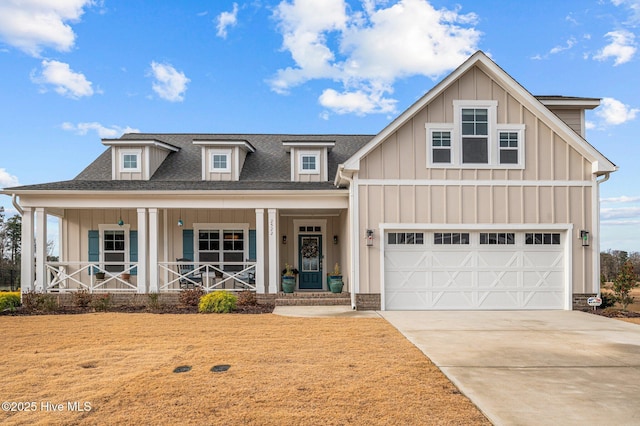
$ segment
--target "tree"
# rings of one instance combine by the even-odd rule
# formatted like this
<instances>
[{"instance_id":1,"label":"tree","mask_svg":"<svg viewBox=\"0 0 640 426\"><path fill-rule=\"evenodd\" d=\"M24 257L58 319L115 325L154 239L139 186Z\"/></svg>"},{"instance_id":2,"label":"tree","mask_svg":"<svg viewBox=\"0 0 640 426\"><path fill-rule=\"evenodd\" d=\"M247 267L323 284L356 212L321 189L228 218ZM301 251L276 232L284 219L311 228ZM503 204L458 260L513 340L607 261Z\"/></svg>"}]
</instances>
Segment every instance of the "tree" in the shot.
<instances>
[{"instance_id":1,"label":"tree","mask_svg":"<svg viewBox=\"0 0 640 426\"><path fill-rule=\"evenodd\" d=\"M634 297L630 295L630 291L634 288L638 286L638 277L633 270L633 263L628 259L623 265L621 270L613 282L613 288L616 299L616 301L622 305L622 309L625 310L629 304L633 303Z\"/></svg>"}]
</instances>

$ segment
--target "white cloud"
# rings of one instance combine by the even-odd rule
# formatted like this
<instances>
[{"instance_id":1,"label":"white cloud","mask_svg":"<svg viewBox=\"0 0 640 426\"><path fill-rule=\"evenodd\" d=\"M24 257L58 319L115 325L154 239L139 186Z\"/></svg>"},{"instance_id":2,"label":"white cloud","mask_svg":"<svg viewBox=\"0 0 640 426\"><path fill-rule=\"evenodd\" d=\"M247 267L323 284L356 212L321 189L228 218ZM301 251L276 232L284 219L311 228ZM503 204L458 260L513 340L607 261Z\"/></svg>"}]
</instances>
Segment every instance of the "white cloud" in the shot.
<instances>
[{"instance_id":1,"label":"white cloud","mask_svg":"<svg viewBox=\"0 0 640 426\"><path fill-rule=\"evenodd\" d=\"M2 168L0 168L0 188L5 188L9 187L18 186L19 184L18 178L15 176L10 174L6 169Z\"/></svg>"},{"instance_id":2,"label":"white cloud","mask_svg":"<svg viewBox=\"0 0 640 426\"><path fill-rule=\"evenodd\" d=\"M339 114L355 113L357 115L363 115L373 113L387 113L395 111L396 100L383 97L383 91L374 92L365 90L346 91L339 93L333 89L325 89L319 98L319 101L321 105Z\"/></svg>"},{"instance_id":3,"label":"white cloud","mask_svg":"<svg viewBox=\"0 0 640 426\"><path fill-rule=\"evenodd\" d=\"M601 105L596 111L596 115L600 117L604 122L605 125L619 125L635 119L636 115L640 110L636 108L632 108L613 98L603 98Z\"/></svg>"},{"instance_id":4,"label":"white cloud","mask_svg":"<svg viewBox=\"0 0 640 426\"><path fill-rule=\"evenodd\" d=\"M233 10L230 12L223 12L216 18L217 24L216 26L217 30L217 36L223 38L227 38L227 28L235 26L237 23L237 19L238 7L237 3L233 3Z\"/></svg>"},{"instance_id":5,"label":"white cloud","mask_svg":"<svg viewBox=\"0 0 640 426\"><path fill-rule=\"evenodd\" d=\"M78 21L84 12L84 8L93 4L93 0L33 0L25 1L3 0L0 4L0 38L7 43L33 56L39 56L43 48L50 47L59 51L68 51L73 47L75 40L75 34L69 24Z\"/></svg>"},{"instance_id":6,"label":"white cloud","mask_svg":"<svg viewBox=\"0 0 640 426\"><path fill-rule=\"evenodd\" d=\"M59 94L73 99L77 99L84 96L92 96L94 93L91 82L87 80L85 76L81 73L74 72L68 64L53 60L42 60L42 72L38 75L32 73L32 81L35 83L53 85L55 91Z\"/></svg>"},{"instance_id":7,"label":"white cloud","mask_svg":"<svg viewBox=\"0 0 640 426\"><path fill-rule=\"evenodd\" d=\"M575 38L571 37L567 41L565 45L560 45L556 46L549 51L550 54L557 54L563 51L571 49L576 43L577 42Z\"/></svg>"},{"instance_id":8,"label":"white cloud","mask_svg":"<svg viewBox=\"0 0 640 426\"><path fill-rule=\"evenodd\" d=\"M620 6L622 5L628 7L631 15L629 19L631 23L637 23L640 19L640 0L612 0L611 2L616 6Z\"/></svg>"},{"instance_id":9,"label":"white cloud","mask_svg":"<svg viewBox=\"0 0 640 426\"><path fill-rule=\"evenodd\" d=\"M614 58L614 66L623 64L631 60L636 52L635 35L627 30L622 30L608 32L605 36L609 38L611 42L596 54L593 58L599 61L604 61L610 58Z\"/></svg>"},{"instance_id":10,"label":"white cloud","mask_svg":"<svg viewBox=\"0 0 640 426\"><path fill-rule=\"evenodd\" d=\"M153 91L161 98L173 102L180 102L184 100L184 94L187 89L187 85L190 81L183 72L177 71L172 65L166 64L160 64L153 61L151 65L153 77L155 80L152 84Z\"/></svg>"},{"instance_id":11,"label":"white cloud","mask_svg":"<svg viewBox=\"0 0 640 426\"><path fill-rule=\"evenodd\" d=\"M363 0L363 11L352 11L343 0L284 0L277 6L274 16L278 21L283 38L282 48L290 53L295 65L278 71L268 83L275 92L284 94L294 87L310 80L321 79L332 80L343 87L325 88L319 98L320 104L338 113L350 113L361 114L394 112L396 101L387 96L393 92L393 83L400 78L419 75L435 78L456 67L477 49L480 33L472 27L478 21L475 14L460 14L459 10L435 9L427 0L400 0L387 7L389 1Z\"/></svg>"},{"instance_id":12,"label":"white cloud","mask_svg":"<svg viewBox=\"0 0 640 426\"><path fill-rule=\"evenodd\" d=\"M97 122L84 122L75 124L67 122L63 122L61 128L64 130L73 132L79 135L85 135L90 131L95 131L100 138L115 138L120 136L125 133L139 133L140 130L126 126L125 128L114 125L107 127Z\"/></svg>"},{"instance_id":13,"label":"white cloud","mask_svg":"<svg viewBox=\"0 0 640 426\"><path fill-rule=\"evenodd\" d=\"M617 208L605 208L601 209L601 218L604 220L624 220L628 219L635 220L640 219L640 207L621 207Z\"/></svg>"},{"instance_id":14,"label":"white cloud","mask_svg":"<svg viewBox=\"0 0 640 426\"><path fill-rule=\"evenodd\" d=\"M627 196L621 196L619 197L615 197L605 198L601 199L601 202L606 203L636 203L636 202L640 203L640 196L635 196L631 197Z\"/></svg>"}]
</instances>

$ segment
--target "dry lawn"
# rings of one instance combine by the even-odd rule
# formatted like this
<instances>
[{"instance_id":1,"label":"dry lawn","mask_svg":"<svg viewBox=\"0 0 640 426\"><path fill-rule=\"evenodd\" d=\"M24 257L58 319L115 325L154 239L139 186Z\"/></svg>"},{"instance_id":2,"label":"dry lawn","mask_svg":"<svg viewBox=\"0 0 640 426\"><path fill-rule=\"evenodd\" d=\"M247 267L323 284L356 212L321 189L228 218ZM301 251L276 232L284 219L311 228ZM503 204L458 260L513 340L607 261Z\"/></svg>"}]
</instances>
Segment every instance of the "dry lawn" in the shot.
<instances>
[{"instance_id":1,"label":"dry lawn","mask_svg":"<svg viewBox=\"0 0 640 426\"><path fill-rule=\"evenodd\" d=\"M294 318L271 315L194 315L97 313L77 315L16 317L0 317L3 339L0 355L0 401L37 402L36 412L0 412L0 424L170 424L325 425L490 424L472 403L456 389L424 355L384 320L356 318ZM91 411L70 411L66 402L90 403ZM65 405L62 412L44 411L46 402ZM222 364L231 365L227 372L210 372L211 367ZM173 373L174 368L185 365L193 367L189 372Z\"/></svg>"}]
</instances>

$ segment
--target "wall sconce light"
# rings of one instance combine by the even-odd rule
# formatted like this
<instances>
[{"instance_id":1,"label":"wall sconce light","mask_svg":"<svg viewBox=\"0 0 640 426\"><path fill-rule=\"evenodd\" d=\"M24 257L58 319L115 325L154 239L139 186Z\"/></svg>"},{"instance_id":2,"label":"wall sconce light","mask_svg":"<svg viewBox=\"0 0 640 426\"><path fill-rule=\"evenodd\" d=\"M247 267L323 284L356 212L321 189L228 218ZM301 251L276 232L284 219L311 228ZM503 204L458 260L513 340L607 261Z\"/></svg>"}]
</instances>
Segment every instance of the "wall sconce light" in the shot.
<instances>
[{"instance_id":1,"label":"wall sconce light","mask_svg":"<svg viewBox=\"0 0 640 426\"><path fill-rule=\"evenodd\" d=\"M589 231L583 230L581 230L580 233L580 237L582 244L582 246L589 246L590 244L590 236Z\"/></svg>"},{"instance_id":2,"label":"wall sconce light","mask_svg":"<svg viewBox=\"0 0 640 426\"><path fill-rule=\"evenodd\" d=\"M373 246L374 232L373 230L369 229L366 230L367 236L366 246Z\"/></svg>"},{"instance_id":3,"label":"wall sconce light","mask_svg":"<svg viewBox=\"0 0 640 426\"><path fill-rule=\"evenodd\" d=\"M282 237L282 244L285 245L287 244L287 237L288 236L284 235Z\"/></svg>"},{"instance_id":4,"label":"wall sconce light","mask_svg":"<svg viewBox=\"0 0 640 426\"><path fill-rule=\"evenodd\" d=\"M184 224L182 219L180 217L177 222L177 226L180 227L182 227Z\"/></svg>"},{"instance_id":5,"label":"wall sconce light","mask_svg":"<svg viewBox=\"0 0 640 426\"><path fill-rule=\"evenodd\" d=\"M339 236L335 235L333 237L333 242L334 244L338 244L338 237Z\"/></svg>"}]
</instances>

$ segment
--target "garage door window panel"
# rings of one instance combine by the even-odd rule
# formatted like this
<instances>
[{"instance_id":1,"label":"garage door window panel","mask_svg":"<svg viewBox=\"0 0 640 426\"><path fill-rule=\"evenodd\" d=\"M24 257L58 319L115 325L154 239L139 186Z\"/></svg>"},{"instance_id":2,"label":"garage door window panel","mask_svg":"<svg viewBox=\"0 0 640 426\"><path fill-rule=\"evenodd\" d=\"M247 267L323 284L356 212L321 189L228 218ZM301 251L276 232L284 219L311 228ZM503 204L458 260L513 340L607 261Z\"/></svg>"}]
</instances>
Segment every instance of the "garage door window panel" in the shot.
<instances>
[{"instance_id":1,"label":"garage door window panel","mask_svg":"<svg viewBox=\"0 0 640 426\"><path fill-rule=\"evenodd\" d=\"M434 233L434 245L468 245L470 241L469 233Z\"/></svg>"}]
</instances>

